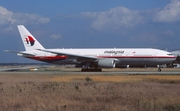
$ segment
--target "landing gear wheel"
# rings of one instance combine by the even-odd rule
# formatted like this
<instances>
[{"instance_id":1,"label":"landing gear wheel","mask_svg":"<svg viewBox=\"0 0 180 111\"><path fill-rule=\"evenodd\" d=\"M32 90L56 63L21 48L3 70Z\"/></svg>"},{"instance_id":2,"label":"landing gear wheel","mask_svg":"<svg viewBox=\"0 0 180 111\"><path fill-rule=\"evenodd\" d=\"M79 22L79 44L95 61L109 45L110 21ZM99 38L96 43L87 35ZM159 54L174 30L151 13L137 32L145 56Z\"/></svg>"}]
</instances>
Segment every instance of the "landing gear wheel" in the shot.
<instances>
[{"instance_id":1,"label":"landing gear wheel","mask_svg":"<svg viewBox=\"0 0 180 111\"><path fill-rule=\"evenodd\" d=\"M87 69L89 68L85 69L87 68L83 69L82 67L81 72L101 72L103 70L101 69Z\"/></svg>"},{"instance_id":2,"label":"landing gear wheel","mask_svg":"<svg viewBox=\"0 0 180 111\"><path fill-rule=\"evenodd\" d=\"M161 70L162 69L158 68L158 72L161 72Z\"/></svg>"}]
</instances>

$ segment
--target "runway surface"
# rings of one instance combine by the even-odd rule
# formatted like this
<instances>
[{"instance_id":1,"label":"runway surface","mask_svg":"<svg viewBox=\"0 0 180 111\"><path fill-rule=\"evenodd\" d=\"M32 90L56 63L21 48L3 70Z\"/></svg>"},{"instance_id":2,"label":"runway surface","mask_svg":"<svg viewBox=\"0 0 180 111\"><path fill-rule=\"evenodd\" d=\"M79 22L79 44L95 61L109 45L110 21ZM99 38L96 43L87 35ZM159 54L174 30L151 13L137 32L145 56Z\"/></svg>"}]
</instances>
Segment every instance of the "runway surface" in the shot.
<instances>
[{"instance_id":1,"label":"runway surface","mask_svg":"<svg viewBox=\"0 0 180 111\"><path fill-rule=\"evenodd\" d=\"M154 72L144 72L140 71L142 72L135 71L137 72L132 71L134 72L129 71L123 72L112 71L96 72L88 72L72 71L26 71L20 72L16 71L18 72L0 72L0 74L53 74L64 75L68 74L66 75L71 75L75 74L76 76L76 74L83 75L97 75L95 74L102 75L109 75L113 74L114 76L114 74L119 75L157 75L155 74L160 75L180 75L180 72L170 71Z\"/></svg>"}]
</instances>

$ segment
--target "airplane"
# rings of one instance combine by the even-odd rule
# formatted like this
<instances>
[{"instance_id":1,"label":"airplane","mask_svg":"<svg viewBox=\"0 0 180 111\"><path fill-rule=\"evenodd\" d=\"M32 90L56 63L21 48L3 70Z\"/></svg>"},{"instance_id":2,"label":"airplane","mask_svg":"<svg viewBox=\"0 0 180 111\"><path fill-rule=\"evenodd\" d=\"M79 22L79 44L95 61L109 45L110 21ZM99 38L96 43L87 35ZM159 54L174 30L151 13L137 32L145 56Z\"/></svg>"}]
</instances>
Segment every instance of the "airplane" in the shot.
<instances>
[{"instance_id":1,"label":"airplane","mask_svg":"<svg viewBox=\"0 0 180 111\"><path fill-rule=\"evenodd\" d=\"M48 49L44 48L32 34L22 25L17 25L18 29L21 36L21 38L25 48L25 51L18 51L6 50L4 51L16 53L19 56L44 62L55 64L65 65L69 64L74 65L77 67L82 67L81 71L84 72L88 71L91 72L101 72L103 67L104 68L116 68L134 66L157 66L159 72L161 71L161 67L160 66L167 63L170 63L176 59L176 56L171 54L171 53L164 50L157 49L151 48L103 48L73 49L63 49L65 48L59 49L60 48L54 49Z\"/></svg>"}]
</instances>

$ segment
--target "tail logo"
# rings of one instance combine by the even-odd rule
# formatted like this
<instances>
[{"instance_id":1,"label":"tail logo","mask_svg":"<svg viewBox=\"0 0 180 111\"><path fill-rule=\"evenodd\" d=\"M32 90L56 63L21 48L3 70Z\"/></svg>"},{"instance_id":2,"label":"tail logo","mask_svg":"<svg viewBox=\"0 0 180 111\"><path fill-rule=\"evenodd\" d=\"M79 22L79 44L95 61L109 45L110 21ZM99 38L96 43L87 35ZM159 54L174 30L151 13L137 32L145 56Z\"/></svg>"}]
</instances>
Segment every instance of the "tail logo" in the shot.
<instances>
[{"instance_id":1,"label":"tail logo","mask_svg":"<svg viewBox=\"0 0 180 111\"><path fill-rule=\"evenodd\" d=\"M28 36L29 37L25 38L28 45L29 43L32 47L34 45L35 41L33 38L34 37Z\"/></svg>"}]
</instances>

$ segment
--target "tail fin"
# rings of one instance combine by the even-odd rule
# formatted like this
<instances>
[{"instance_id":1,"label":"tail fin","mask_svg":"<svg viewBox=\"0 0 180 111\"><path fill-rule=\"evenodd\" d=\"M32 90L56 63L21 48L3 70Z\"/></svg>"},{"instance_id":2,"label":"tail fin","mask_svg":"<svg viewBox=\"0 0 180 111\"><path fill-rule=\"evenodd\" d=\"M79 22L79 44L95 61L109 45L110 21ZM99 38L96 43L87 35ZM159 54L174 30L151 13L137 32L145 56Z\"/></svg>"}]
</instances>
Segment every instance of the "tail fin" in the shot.
<instances>
[{"instance_id":1,"label":"tail fin","mask_svg":"<svg viewBox=\"0 0 180 111\"><path fill-rule=\"evenodd\" d=\"M23 25L18 25L18 29L22 39L22 41L27 52L28 51L38 49L44 49L44 48L36 39Z\"/></svg>"}]
</instances>

